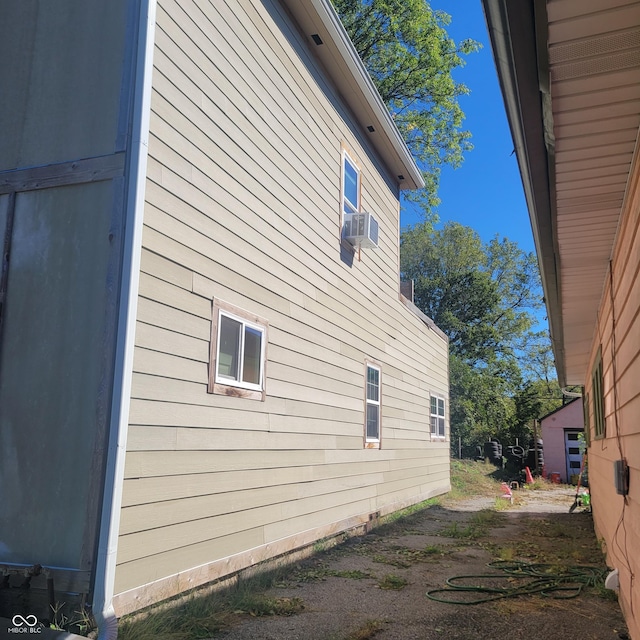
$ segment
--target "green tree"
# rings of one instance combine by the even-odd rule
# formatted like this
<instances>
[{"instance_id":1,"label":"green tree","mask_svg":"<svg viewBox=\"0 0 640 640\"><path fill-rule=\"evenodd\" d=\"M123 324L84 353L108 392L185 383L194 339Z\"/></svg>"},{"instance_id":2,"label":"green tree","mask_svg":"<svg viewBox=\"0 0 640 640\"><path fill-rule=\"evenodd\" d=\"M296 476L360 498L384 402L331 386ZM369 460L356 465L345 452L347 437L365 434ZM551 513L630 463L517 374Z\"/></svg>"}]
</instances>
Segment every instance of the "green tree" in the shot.
<instances>
[{"instance_id":1,"label":"green tree","mask_svg":"<svg viewBox=\"0 0 640 640\"><path fill-rule=\"evenodd\" d=\"M454 353L450 357L450 409L451 443L453 451L457 449L459 436L461 438L463 446L468 449L493 437L509 440L516 408L513 399L513 380L503 375L493 367L474 367Z\"/></svg>"},{"instance_id":2,"label":"green tree","mask_svg":"<svg viewBox=\"0 0 640 640\"><path fill-rule=\"evenodd\" d=\"M463 56L477 50L480 44L468 39L456 44L448 35L446 29L451 19L447 13L432 10L425 0L332 0L342 22L397 125L423 172L426 188L409 197L418 202L428 219L439 202L437 195L441 165L446 164L456 167L460 165L464 152L471 149L470 133L462 128L464 115L459 103L459 97L469 92L467 87L453 79L453 70L464 65Z\"/></svg>"},{"instance_id":3,"label":"green tree","mask_svg":"<svg viewBox=\"0 0 640 640\"><path fill-rule=\"evenodd\" d=\"M451 351L473 366L501 362L506 371L517 360L519 348L535 321L532 312L541 306L539 278L534 256L521 251L516 244L505 239L494 239L487 245L483 244L478 234L471 228L450 221L440 230L434 231L425 223L404 230L401 235L401 271L403 279L414 279L415 302L449 337Z\"/></svg>"},{"instance_id":4,"label":"green tree","mask_svg":"<svg viewBox=\"0 0 640 640\"><path fill-rule=\"evenodd\" d=\"M515 411L513 425L510 431L513 438L517 437L522 442L526 442L532 435L532 422L552 412L563 405L563 396L556 379L549 380L549 381L539 379L535 380L526 380L514 395L514 403Z\"/></svg>"},{"instance_id":5,"label":"green tree","mask_svg":"<svg viewBox=\"0 0 640 640\"><path fill-rule=\"evenodd\" d=\"M542 305L540 281L534 256L519 249L517 244L497 237L485 245L473 229L456 223L448 223L440 230L433 230L425 223L403 230L401 237L401 271L403 279L414 279L415 304L434 320L450 339L450 417L452 445L457 446L458 435L466 446L482 442L492 435L511 442L519 429L525 429L528 415L540 408L527 401L527 383L535 378L542 364L552 363L544 349L546 334L531 332L535 319L534 312ZM547 370L547 382L551 384L551 375Z\"/></svg>"}]
</instances>

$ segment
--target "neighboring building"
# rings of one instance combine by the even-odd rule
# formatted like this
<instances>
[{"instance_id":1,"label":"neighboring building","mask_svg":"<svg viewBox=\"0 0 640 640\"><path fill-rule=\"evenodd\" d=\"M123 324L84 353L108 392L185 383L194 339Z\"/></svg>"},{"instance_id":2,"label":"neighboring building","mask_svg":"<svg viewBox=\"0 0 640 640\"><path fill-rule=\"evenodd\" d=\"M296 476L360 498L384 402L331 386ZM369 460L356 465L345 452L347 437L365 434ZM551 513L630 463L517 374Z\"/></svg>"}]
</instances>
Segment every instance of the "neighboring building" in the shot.
<instances>
[{"instance_id":1,"label":"neighboring building","mask_svg":"<svg viewBox=\"0 0 640 640\"><path fill-rule=\"evenodd\" d=\"M117 616L348 530L361 530L380 516L449 490L448 339L399 290L399 201L401 190L420 188L423 179L328 0L185 0L58 0L54 2L1 0L0 43L2 102L0 109L0 244L8 255L0 282L0 568L13 588L0 589L0 615L46 614L48 586L54 585L56 601L71 602L73 592L92 603L104 637L110 636ZM368 241L356 248L344 238L344 223L353 212L374 214ZM17 585L30 573L30 600L16 599Z\"/></svg>"},{"instance_id":2,"label":"neighboring building","mask_svg":"<svg viewBox=\"0 0 640 640\"><path fill-rule=\"evenodd\" d=\"M640 120L640 3L636 0L483 0L536 241L560 385L584 385L586 432L590 440L588 451L589 478L597 537L602 540L609 566L619 570L621 604L634 640L640 639L640 589L636 581L640 573L640 440L640 302L638 280L640 264L640 206L638 140ZM628 470L628 494L623 485Z\"/></svg>"},{"instance_id":3,"label":"neighboring building","mask_svg":"<svg viewBox=\"0 0 640 640\"><path fill-rule=\"evenodd\" d=\"M543 444L545 466L548 478L557 473L561 481L565 483L573 482L580 473L584 447L584 421L582 403L579 399L575 399L540 419L541 433Z\"/></svg>"}]
</instances>

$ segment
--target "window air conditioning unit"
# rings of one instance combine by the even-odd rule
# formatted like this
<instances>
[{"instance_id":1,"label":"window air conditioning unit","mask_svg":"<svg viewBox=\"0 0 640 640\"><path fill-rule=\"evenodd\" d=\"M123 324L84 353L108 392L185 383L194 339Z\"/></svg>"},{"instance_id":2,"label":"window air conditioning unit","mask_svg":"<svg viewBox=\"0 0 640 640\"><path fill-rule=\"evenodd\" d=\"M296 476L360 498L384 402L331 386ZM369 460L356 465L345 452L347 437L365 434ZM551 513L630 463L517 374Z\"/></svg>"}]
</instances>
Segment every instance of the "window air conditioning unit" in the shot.
<instances>
[{"instance_id":1,"label":"window air conditioning unit","mask_svg":"<svg viewBox=\"0 0 640 640\"><path fill-rule=\"evenodd\" d=\"M344 238L353 245L362 248L378 248L379 226L373 215L367 212L359 213L344 213Z\"/></svg>"}]
</instances>

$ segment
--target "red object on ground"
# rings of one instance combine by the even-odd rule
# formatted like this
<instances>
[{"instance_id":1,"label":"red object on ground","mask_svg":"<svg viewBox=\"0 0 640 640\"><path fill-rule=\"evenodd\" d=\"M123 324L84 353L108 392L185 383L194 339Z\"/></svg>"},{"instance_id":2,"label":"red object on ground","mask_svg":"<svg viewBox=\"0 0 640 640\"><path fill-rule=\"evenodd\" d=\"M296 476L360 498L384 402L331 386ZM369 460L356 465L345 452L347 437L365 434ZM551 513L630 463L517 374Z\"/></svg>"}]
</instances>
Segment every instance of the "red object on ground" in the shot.
<instances>
[{"instance_id":1,"label":"red object on ground","mask_svg":"<svg viewBox=\"0 0 640 640\"><path fill-rule=\"evenodd\" d=\"M501 485L502 493L501 497L507 499L512 503L513 503L513 497L511 488L506 482L502 482Z\"/></svg>"},{"instance_id":2,"label":"red object on ground","mask_svg":"<svg viewBox=\"0 0 640 640\"><path fill-rule=\"evenodd\" d=\"M561 483L561 476L559 472L554 472L550 474L550 479L552 483L559 484Z\"/></svg>"},{"instance_id":3,"label":"red object on ground","mask_svg":"<svg viewBox=\"0 0 640 640\"><path fill-rule=\"evenodd\" d=\"M541 474L543 479L547 479L547 474L546 467L544 464L542 467L542 474Z\"/></svg>"},{"instance_id":4,"label":"red object on ground","mask_svg":"<svg viewBox=\"0 0 640 640\"><path fill-rule=\"evenodd\" d=\"M529 484L533 483L534 481L530 470L529 467L525 467L525 474L526 482Z\"/></svg>"}]
</instances>

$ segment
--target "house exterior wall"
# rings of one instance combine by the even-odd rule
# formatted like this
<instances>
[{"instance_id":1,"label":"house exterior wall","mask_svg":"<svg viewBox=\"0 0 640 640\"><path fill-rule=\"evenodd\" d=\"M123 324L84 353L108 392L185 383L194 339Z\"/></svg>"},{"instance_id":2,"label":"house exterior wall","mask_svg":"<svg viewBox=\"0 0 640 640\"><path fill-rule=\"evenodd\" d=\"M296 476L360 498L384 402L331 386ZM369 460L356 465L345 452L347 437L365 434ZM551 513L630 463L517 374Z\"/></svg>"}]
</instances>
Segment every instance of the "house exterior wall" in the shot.
<instances>
[{"instance_id":1,"label":"house exterior wall","mask_svg":"<svg viewBox=\"0 0 640 640\"><path fill-rule=\"evenodd\" d=\"M430 439L430 394L445 398L448 417L448 349L446 338L400 300L398 277L399 205L397 184L369 145L364 128L354 120L278 0L218 2L161 0L158 6L147 189L133 385L116 579L116 611L121 614L312 542L450 489L448 438ZM265 401L207 393L212 310L215 299L232 304L269 321ZM380 224L380 248L352 255L340 243L341 153L345 147L361 168L363 209L374 213ZM366 360L381 368L382 408L380 448L366 448L364 441L364 380Z\"/></svg>"},{"instance_id":2,"label":"house exterior wall","mask_svg":"<svg viewBox=\"0 0 640 640\"><path fill-rule=\"evenodd\" d=\"M591 440L588 452L590 484L596 532L606 551L608 565L620 571L620 599L632 638L640 638L640 591L631 577L640 573L640 557L636 551L640 546L640 425L638 419L640 408L640 325L638 318L640 307L640 288L637 283L640 266L640 239L639 235L640 203L638 153L637 148L612 259L612 271L604 286L585 390L589 395L589 417ZM600 348L602 356L605 426L603 438L596 438L594 428L594 392L591 375ZM614 461L625 458L630 468L629 494L625 497L617 494L614 482Z\"/></svg>"},{"instance_id":3,"label":"house exterior wall","mask_svg":"<svg viewBox=\"0 0 640 640\"><path fill-rule=\"evenodd\" d=\"M560 473L562 482L568 482L566 463L565 438L565 429L582 430L584 425L582 405L580 401L573 401L541 420L541 434L543 439L545 467L548 475L555 472Z\"/></svg>"}]
</instances>

